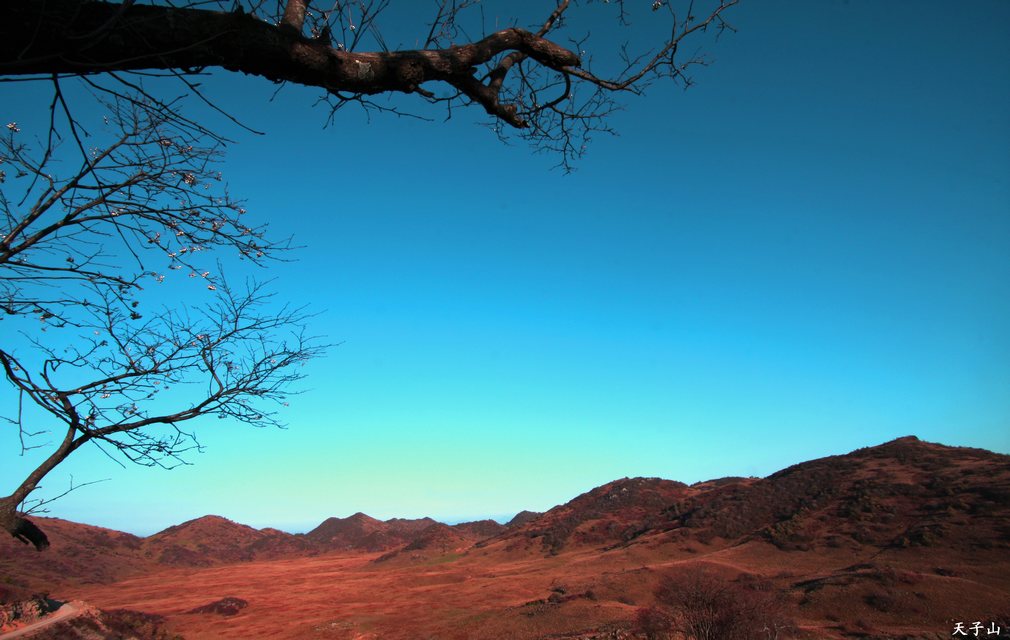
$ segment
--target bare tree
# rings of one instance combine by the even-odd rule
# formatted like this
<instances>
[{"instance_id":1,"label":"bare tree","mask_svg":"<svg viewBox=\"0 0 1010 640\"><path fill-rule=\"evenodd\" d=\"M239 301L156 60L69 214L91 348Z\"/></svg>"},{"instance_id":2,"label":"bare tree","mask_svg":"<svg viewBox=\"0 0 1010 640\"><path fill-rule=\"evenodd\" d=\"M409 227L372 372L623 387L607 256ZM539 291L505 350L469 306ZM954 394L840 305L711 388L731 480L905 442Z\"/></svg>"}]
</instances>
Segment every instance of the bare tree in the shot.
<instances>
[{"instance_id":1,"label":"bare tree","mask_svg":"<svg viewBox=\"0 0 1010 640\"><path fill-rule=\"evenodd\" d=\"M17 410L5 418L17 428L23 452L36 447L37 436L53 431L53 421L62 437L50 453L10 495L0 499L0 527L40 549L47 545L46 535L22 515L46 502L30 497L47 474L84 444L96 445L109 454L146 466L181 464L183 453L199 446L192 432L181 425L202 416L215 415L258 426L278 424L270 404L283 402L286 388L301 377L299 366L323 348L304 336L304 311L276 306L264 288L254 282L240 289L199 264L206 251L232 248L241 258L263 264L288 246L268 239L264 227L247 227L243 207L216 188L221 179L214 169L217 150L202 147L160 110L137 102L108 103L109 146L90 149L78 168L65 178L54 175L52 146L35 150L19 141L19 126L10 123L0 143L3 189L0 193L0 308L9 322L34 322L37 328L25 332L22 350L0 345L0 367L18 395ZM192 308L178 304L151 309L149 290L162 286L168 273L190 275L187 295L199 301Z\"/></svg>"},{"instance_id":2,"label":"bare tree","mask_svg":"<svg viewBox=\"0 0 1010 640\"><path fill-rule=\"evenodd\" d=\"M44 476L85 443L140 464L171 465L197 443L186 422L212 414L256 425L276 422L264 402L282 402L286 387L300 377L297 366L322 348L304 336L304 312L277 308L260 286L232 287L204 263L204 251L223 249L262 265L288 246L268 239L264 228L245 224L244 209L223 190L214 164L227 140L183 113L178 99L165 96L165 79L179 82L180 91L228 115L201 92L200 79L212 68L320 88L331 117L346 105L404 114L405 101L379 101L381 95L409 94L454 113L456 106L480 106L500 138L518 134L539 149L557 153L564 168L583 153L591 134L610 131L607 118L617 107L615 96L640 93L657 79L689 85L691 68L706 62L695 46L685 55L686 45L702 34L728 29L723 14L739 0L546 0L538 15L519 17L514 3L502 4L506 19L494 18L480 0L434 0L432 18L419 22L413 48L390 47L378 24L391 8L391 0L337 0L323 5L307 0L176 0L157 1L19 0L4 7L0 30L0 82L36 81L50 84L49 132L31 147L22 143L16 122L9 123L0 143L0 311L13 322L34 319L27 349L0 344L0 365L20 400L9 420L18 430L23 452L36 446L39 420L55 421L64 435L49 456L0 505L0 527L40 549L47 545L45 534L23 516L42 502L31 496ZM188 311L180 305L151 312L145 292L176 271L200 281L205 297ZM76 81L104 103L113 139L95 147L64 85ZM614 28L602 34L605 42L626 29L629 37L596 67L591 54L600 35L587 32L579 17L599 11L613 12ZM76 170L59 176L56 149L77 151ZM631 24L658 37L636 36Z\"/></svg>"}]
</instances>

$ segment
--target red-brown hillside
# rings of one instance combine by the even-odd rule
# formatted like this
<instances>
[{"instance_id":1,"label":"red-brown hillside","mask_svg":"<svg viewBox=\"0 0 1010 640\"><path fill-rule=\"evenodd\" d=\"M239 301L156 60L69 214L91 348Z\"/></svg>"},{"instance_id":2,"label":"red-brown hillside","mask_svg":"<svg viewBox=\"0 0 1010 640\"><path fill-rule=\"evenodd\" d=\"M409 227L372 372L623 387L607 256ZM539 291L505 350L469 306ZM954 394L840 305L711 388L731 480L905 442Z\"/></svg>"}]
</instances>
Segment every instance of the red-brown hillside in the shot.
<instances>
[{"instance_id":1,"label":"red-brown hillside","mask_svg":"<svg viewBox=\"0 0 1010 640\"><path fill-rule=\"evenodd\" d=\"M170 527L145 539L143 545L145 556L153 559L160 564L174 566L210 566L219 564L315 553L317 548L304 538L271 528L259 530L218 516L209 515Z\"/></svg>"},{"instance_id":2,"label":"red-brown hillside","mask_svg":"<svg viewBox=\"0 0 1010 640\"><path fill-rule=\"evenodd\" d=\"M933 546L1010 546L1010 457L976 449L948 447L906 437L878 446L798 464L760 480L732 482L701 490L669 507L670 528L684 527L683 535L732 539L758 537L785 549L806 549L817 546L854 547L869 545L880 547Z\"/></svg>"},{"instance_id":3,"label":"red-brown hillside","mask_svg":"<svg viewBox=\"0 0 1010 640\"><path fill-rule=\"evenodd\" d=\"M536 512L524 510L516 514L505 526L509 528L519 527L543 515L542 512Z\"/></svg>"},{"instance_id":4,"label":"red-brown hillside","mask_svg":"<svg viewBox=\"0 0 1010 640\"><path fill-rule=\"evenodd\" d=\"M408 639L431 637L455 639L627 638L637 611L654 603L654 589L665 578L698 568L744 589L768 589L782 595L785 614L794 623L789 638L950 638L954 620L1010 623L1010 456L902 438L882 445L795 465L766 478L726 478L690 485L656 479L625 479L606 484L472 547L482 529L497 530L490 522L451 526L413 521L383 522L361 515L330 519L305 536L254 530L220 518L201 518L145 539L47 518L39 522L53 540L53 548L40 554L9 539L0 556L0 569L16 584L31 580L63 599L84 599L104 608L128 608L165 616L167 628L191 640L262 637L295 639L308 637ZM275 562L261 559L224 564L225 559L241 558L273 536L276 545L290 539L304 545ZM152 550L183 548L215 562L207 568L166 568ZM250 603L234 616L198 616L187 612L227 596ZM388 552L383 563L369 549Z\"/></svg>"},{"instance_id":5,"label":"red-brown hillside","mask_svg":"<svg viewBox=\"0 0 1010 640\"><path fill-rule=\"evenodd\" d=\"M250 548L255 543L267 535L249 526L237 523L219 516L208 515L170 527L149 537L144 540L144 550L146 555L161 564L180 566L208 566L222 562L227 563L252 560L254 555Z\"/></svg>"},{"instance_id":6,"label":"red-brown hillside","mask_svg":"<svg viewBox=\"0 0 1010 640\"><path fill-rule=\"evenodd\" d=\"M346 550L352 549L363 550L380 550L388 546L386 542L389 527L383 522L359 512L345 518L329 517L314 529L305 534L306 539L318 545L333 549Z\"/></svg>"},{"instance_id":7,"label":"red-brown hillside","mask_svg":"<svg viewBox=\"0 0 1010 640\"><path fill-rule=\"evenodd\" d=\"M262 536L251 544L249 548L255 558L260 559L271 559L295 556L314 555L322 551L302 535L295 535L272 528L265 528L260 530Z\"/></svg>"},{"instance_id":8,"label":"red-brown hillside","mask_svg":"<svg viewBox=\"0 0 1010 640\"><path fill-rule=\"evenodd\" d=\"M437 522L431 518L425 517L417 519L394 518L384 521L389 528L390 532L394 533L398 536L409 536L422 531Z\"/></svg>"},{"instance_id":9,"label":"red-brown hillside","mask_svg":"<svg viewBox=\"0 0 1010 640\"><path fill-rule=\"evenodd\" d=\"M473 544L475 538L455 528L441 523L435 523L418 534L410 543L403 547L403 551L415 551L428 550L443 553L463 550Z\"/></svg>"},{"instance_id":10,"label":"red-brown hillside","mask_svg":"<svg viewBox=\"0 0 1010 640\"><path fill-rule=\"evenodd\" d=\"M46 531L51 544L50 548L40 553L9 536L0 536L0 576L8 585L31 591L45 591L50 584L112 582L125 576L152 569L154 563L143 556L143 539L123 532L53 518L33 517L38 525Z\"/></svg>"},{"instance_id":11,"label":"red-brown hillside","mask_svg":"<svg viewBox=\"0 0 1010 640\"><path fill-rule=\"evenodd\" d=\"M493 537L504 532L506 527L494 520L488 519L483 520L459 523L451 526L456 530L477 541Z\"/></svg>"},{"instance_id":12,"label":"red-brown hillside","mask_svg":"<svg viewBox=\"0 0 1010 640\"><path fill-rule=\"evenodd\" d=\"M503 537L518 540L523 538L538 539L544 550L555 554L569 544L612 544L627 541L658 525L663 510L691 492L684 483L656 478L625 478L601 486L579 496L567 503L556 507L518 527L510 527Z\"/></svg>"},{"instance_id":13,"label":"red-brown hillside","mask_svg":"<svg viewBox=\"0 0 1010 640\"><path fill-rule=\"evenodd\" d=\"M413 519L395 518L384 522L359 512L346 518L330 517L303 537L308 541L325 551L381 551L393 549L410 543L417 534L436 523L431 518Z\"/></svg>"},{"instance_id":14,"label":"red-brown hillside","mask_svg":"<svg viewBox=\"0 0 1010 640\"><path fill-rule=\"evenodd\" d=\"M375 562L387 562L395 558L410 562L422 561L441 556L463 552L477 543L504 531L504 526L492 520L478 521L451 525L435 522L421 531L414 533L410 542L379 557Z\"/></svg>"}]
</instances>

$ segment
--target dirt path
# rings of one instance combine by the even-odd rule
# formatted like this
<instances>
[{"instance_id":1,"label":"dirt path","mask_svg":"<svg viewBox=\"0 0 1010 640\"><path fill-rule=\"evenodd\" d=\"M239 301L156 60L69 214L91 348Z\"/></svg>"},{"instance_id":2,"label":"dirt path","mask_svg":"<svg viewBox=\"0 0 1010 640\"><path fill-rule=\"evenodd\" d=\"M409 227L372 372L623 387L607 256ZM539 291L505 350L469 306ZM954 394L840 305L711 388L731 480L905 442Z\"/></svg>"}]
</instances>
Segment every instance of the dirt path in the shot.
<instances>
[{"instance_id":1,"label":"dirt path","mask_svg":"<svg viewBox=\"0 0 1010 640\"><path fill-rule=\"evenodd\" d=\"M5 633L0 633L0 640L10 640L27 636L41 629L62 621L75 617L83 612L83 608L78 602L64 603L61 607L51 614L33 623L15 630Z\"/></svg>"}]
</instances>

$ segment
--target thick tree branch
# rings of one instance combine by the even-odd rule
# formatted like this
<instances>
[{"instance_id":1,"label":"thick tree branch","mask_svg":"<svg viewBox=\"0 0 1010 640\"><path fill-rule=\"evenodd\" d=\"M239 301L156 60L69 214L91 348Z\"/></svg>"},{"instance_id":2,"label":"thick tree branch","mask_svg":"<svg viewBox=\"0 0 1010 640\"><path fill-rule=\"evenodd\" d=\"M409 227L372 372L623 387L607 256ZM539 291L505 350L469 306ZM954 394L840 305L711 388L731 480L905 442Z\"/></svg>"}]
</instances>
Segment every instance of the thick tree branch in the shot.
<instances>
[{"instance_id":1,"label":"thick tree branch","mask_svg":"<svg viewBox=\"0 0 1010 640\"><path fill-rule=\"evenodd\" d=\"M393 93L414 93L429 102L445 104L450 114L457 103L479 105L492 117L491 128L502 139L517 135L540 149L560 154L562 166L570 170L570 161L582 155L593 133L612 132L606 118L616 110L616 93L640 93L658 78L691 85L690 68L707 62L697 51L682 56L686 39L700 39L702 33L730 28L722 15L739 0L663 0L635 3L618 0L602 3L543 0L546 19L529 28L505 28L475 40L467 32L483 29L484 13L463 25L462 16L480 5L478 0L443 0L437 3L437 12L417 50L390 50L375 20L391 3L387 0L365 0L314 5L312 0L283 0L276 3L276 14L253 15L268 8L258 0L213 0L178 3L93 2L82 0L21 0L9 8L0 27L0 76L80 77L100 91L122 96L101 77L126 86L157 105L159 101L126 79L125 73L161 74L179 77L193 90L184 77L212 67L323 89L332 114L347 104L408 116L397 104L380 104L370 96ZM612 38L570 33L576 16L598 12L612 15L616 9L616 29L626 29L641 9L652 27L669 24L669 32L656 38L630 37L617 53L617 62L604 60L605 74L593 66L593 43ZM162 104L166 112L178 115L173 107ZM367 42L375 51L358 51Z\"/></svg>"},{"instance_id":2,"label":"thick tree branch","mask_svg":"<svg viewBox=\"0 0 1010 640\"><path fill-rule=\"evenodd\" d=\"M304 1L291 0L280 28L243 13L225 13L198 9L64 0L24 0L8 6L0 34L0 74L15 75L46 74L87 74L99 72L217 67L281 81L321 87L328 91L371 95L389 92L415 92L422 83L440 81L458 88L492 114L519 128L525 126L512 109L498 104L498 93L475 86L476 68L504 52L516 51L556 71L581 65L578 55L536 34L517 28L503 29L475 42L442 49L383 52L348 52L331 47L325 42L301 36L299 20L304 20Z\"/></svg>"}]
</instances>

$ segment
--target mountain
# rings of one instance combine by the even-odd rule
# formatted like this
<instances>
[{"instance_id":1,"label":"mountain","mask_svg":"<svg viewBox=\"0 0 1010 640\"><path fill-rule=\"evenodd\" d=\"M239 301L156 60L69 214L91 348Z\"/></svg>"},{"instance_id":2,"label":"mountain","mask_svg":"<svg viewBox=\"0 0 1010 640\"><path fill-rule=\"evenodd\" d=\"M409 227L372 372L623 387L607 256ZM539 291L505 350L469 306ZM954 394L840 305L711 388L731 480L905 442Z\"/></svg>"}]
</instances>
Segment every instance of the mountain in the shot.
<instances>
[{"instance_id":1,"label":"mountain","mask_svg":"<svg viewBox=\"0 0 1010 640\"><path fill-rule=\"evenodd\" d=\"M667 509L668 528L685 528L683 534L702 539L765 539L783 550L807 550L822 546L858 548L863 545L879 547L950 546L965 548L1010 544L1010 457L978 449L951 447L923 442L913 437L905 437L874 447L798 464L759 480L741 480L701 487Z\"/></svg>"},{"instance_id":2,"label":"mountain","mask_svg":"<svg viewBox=\"0 0 1010 640\"><path fill-rule=\"evenodd\" d=\"M396 518L384 522L359 512L345 518L330 517L304 536L306 540L323 550L358 551L376 552L388 550L410 543L418 533L435 524L434 520L427 518L413 520Z\"/></svg>"},{"instance_id":3,"label":"mountain","mask_svg":"<svg viewBox=\"0 0 1010 640\"><path fill-rule=\"evenodd\" d=\"M877 446L797 464L765 478L721 478L691 485L655 478L623 479L598 487L517 526L509 526L496 540L510 542L513 548L528 540L538 541L545 552L556 553L569 546L627 545L642 537L658 535L712 546L763 540L783 550L807 550L826 547L836 548L938 546L968 549L1010 545L1010 456L974 449L928 443L907 436Z\"/></svg>"},{"instance_id":4,"label":"mountain","mask_svg":"<svg viewBox=\"0 0 1010 640\"><path fill-rule=\"evenodd\" d=\"M296 535L272 528L265 528L260 530L261 536L250 545L249 549L254 557L258 559L272 559L296 556L316 555L323 551L308 540L302 535Z\"/></svg>"},{"instance_id":5,"label":"mountain","mask_svg":"<svg viewBox=\"0 0 1010 640\"><path fill-rule=\"evenodd\" d=\"M493 537L500 534L505 531L506 527L494 520L490 519L460 523L451 526L466 536L472 537L477 541Z\"/></svg>"},{"instance_id":6,"label":"mountain","mask_svg":"<svg viewBox=\"0 0 1010 640\"><path fill-rule=\"evenodd\" d=\"M510 525L501 537L513 540L531 539L539 540L543 549L555 554L570 544L583 545L602 545L624 542L659 524L664 509L690 493L690 488L683 483L656 478L625 478L598 487L519 525Z\"/></svg>"},{"instance_id":7,"label":"mountain","mask_svg":"<svg viewBox=\"0 0 1010 640\"><path fill-rule=\"evenodd\" d=\"M389 528L386 524L363 513L359 512L345 518L329 517L314 529L305 534L305 538L311 542L331 549L348 550L378 550L384 548Z\"/></svg>"},{"instance_id":8,"label":"mountain","mask_svg":"<svg viewBox=\"0 0 1010 640\"><path fill-rule=\"evenodd\" d=\"M209 566L214 564L247 561L255 557L250 547L267 535L249 526L236 523L220 516L209 515L170 527L145 539L143 546L146 555L160 564L184 566Z\"/></svg>"},{"instance_id":9,"label":"mountain","mask_svg":"<svg viewBox=\"0 0 1010 640\"><path fill-rule=\"evenodd\" d=\"M45 591L48 585L103 583L111 582L126 576L150 570L156 565L142 553L144 539L127 533L55 518L32 517L46 532L51 544L49 550L39 553L8 536L0 536L0 575L7 586L29 591Z\"/></svg>"},{"instance_id":10,"label":"mountain","mask_svg":"<svg viewBox=\"0 0 1010 640\"><path fill-rule=\"evenodd\" d=\"M436 522L422 531L408 544L402 548L404 552L429 550L444 553L463 550L473 545L475 536L469 535L455 527Z\"/></svg>"},{"instance_id":11,"label":"mountain","mask_svg":"<svg viewBox=\"0 0 1010 640\"><path fill-rule=\"evenodd\" d=\"M542 515L543 513L524 510L516 514L505 526L508 528L517 527L525 524L533 520Z\"/></svg>"},{"instance_id":12,"label":"mountain","mask_svg":"<svg viewBox=\"0 0 1010 640\"><path fill-rule=\"evenodd\" d=\"M391 532L398 536L409 536L420 532L437 522L431 518L425 516L424 518L414 519L394 518L386 520L385 523Z\"/></svg>"},{"instance_id":13,"label":"mountain","mask_svg":"<svg viewBox=\"0 0 1010 640\"><path fill-rule=\"evenodd\" d=\"M34 582L57 581L109 582L156 565L207 566L252 560L313 555L334 551L387 552L413 545L427 548L498 543L555 553L571 546L629 545L639 538L656 535L708 545L763 540L781 549L942 546L966 548L1005 546L1010 540L1010 457L978 449L943 446L905 437L877 446L797 464L764 478L722 478L690 485L657 478L625 478L598 487L544 513L520 512L504 527L491 519L446 527L429 518L377 520L360 512L345 518L329 518L303 536L272 529L258 530L218 516L207 516L173 526L147 538L52 518L38 518L53 541L53 550L40 554L24 553L14 540L2 540L0 567L16 585L20 576L32 576Z\"/></svg>"},{"instance_id":14,"label":"mountain","mask_svg":"<svg viewBox=\"0 0 1010 640\"><path fill-rule=\"evenodd\" d=\"M207 622L179 612L228 596L248 601L249 608L228 619L236 637L308 637L324 627L353 638L352 627L386 638L441 637L603 638L623 636L636 612L654 604L656 587L667 577L694 570L721 578L741 593L773 591L808 638L950 637L950 620L1010 622L1010 559L1010 457L978 449L945 446L907 437L876 446L796 464L764 478L724 477L690 485L657 478L624 478L596 488L542 514L520 513L505 527L491 520L448 525L425 518L381 521L361 513L325 521L304 536L269 529L258 530L213 515L195 519L146 538L55 519L39 519L54 545L40 554L10 539L0 542L0 573L8 600L36 588L90 601L103 608L136 608L167 617L167 626L200 635ZM308 618L286 635L256 611L294 611ZM160 577L162 571L187 565L185 586ZM338 622L329 617L333 606L344 612ZM461 624L470 631L452 636Z\"/></svg>"},{"instance_id":15,"label":"mountain","mask_svg":"<svg viewBox=\"0 0 1010 640\"><path fill-rule=\"evenodd\" d=\"M488 519L451 525L435 522L422 530L415 533L408 544L392 550L376 559L378 563L387 562L395 558L404 559L408 561L428 560L435 557L464 552L475 545L504 531L505 527L496 521Z\"/></svg>"},{"instance_id":16,"label":"mountain","mask_svg":"<svg viewBox=\"0 0 1010 640\"><path fill-rule=\"evenodd\" d=\"M295 555L309 555L318 551L316 547L302 537L270 528L259 530L216 515L207 515L166 529L143 540L144 555L159 564L177 566L208 566L225 563L248 561L255 559L270 559Z\"/></svg>"},{"instance_id":17,"label":"mountain","mask_svg":"<svg viewBox=\"0 0 1010 640\"><path fill-rule=\"evenodd\" d=\"M9 586L22 590L44 590L46 585L73 583L77 584L108 583L163 566L202 567L254 560L316 554L318 549L300 537L273 529L258 530L221 517L209 515L173 526L146 538L108 529L53 518L35 517L50 538L51 548L42 553L34 552L11 538L0 538L0 571Z\"/></svg>"}]
</instances>

